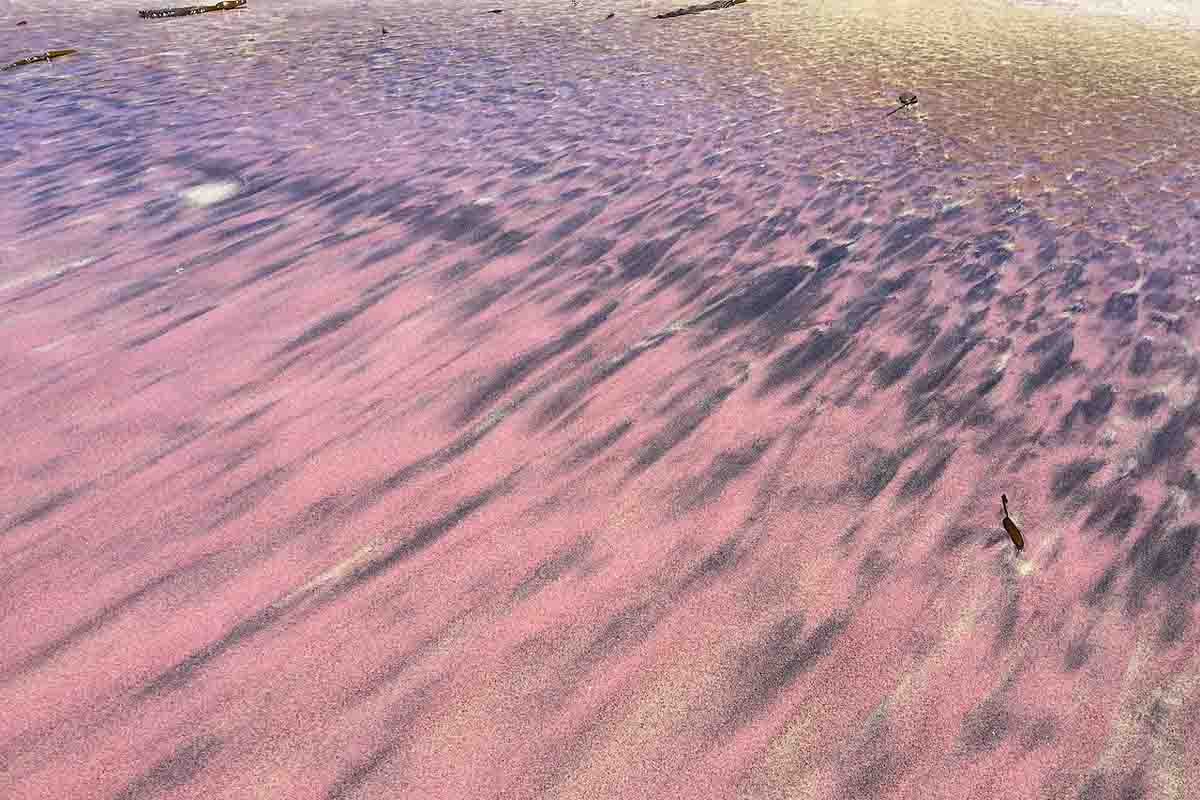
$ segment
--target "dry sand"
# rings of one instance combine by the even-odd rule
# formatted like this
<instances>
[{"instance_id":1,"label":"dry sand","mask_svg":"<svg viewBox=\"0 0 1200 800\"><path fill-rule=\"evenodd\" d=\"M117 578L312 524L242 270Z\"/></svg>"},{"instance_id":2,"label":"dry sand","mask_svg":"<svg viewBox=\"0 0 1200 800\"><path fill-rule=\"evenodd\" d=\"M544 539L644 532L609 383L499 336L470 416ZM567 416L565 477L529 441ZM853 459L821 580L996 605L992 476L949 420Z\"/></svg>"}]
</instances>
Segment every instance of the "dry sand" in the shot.
<instances>
[{"instance_id":1,"label":"dry sand","mask_svg":"<svg viewBox=\"0 0 1200 800\"><path fill-rule=\"evenodd\" d=\"M5 61L63 46L81 54L3 74L0 147L0 708L0 797L17 799L170 798L1189 798L1200 792L1197 594L1200 249L1200 38L1184 29L988 2L764 3L668 21L647 19L673 4L249 2L250 10L163 21L138 21L128 8L66 0L51 14L18 3L0 35ZM1028 545L1016 554L1000 524L1003 491ZM883 120L899 92L916 91L919 105Z\"/></svg>"}]
</instances>

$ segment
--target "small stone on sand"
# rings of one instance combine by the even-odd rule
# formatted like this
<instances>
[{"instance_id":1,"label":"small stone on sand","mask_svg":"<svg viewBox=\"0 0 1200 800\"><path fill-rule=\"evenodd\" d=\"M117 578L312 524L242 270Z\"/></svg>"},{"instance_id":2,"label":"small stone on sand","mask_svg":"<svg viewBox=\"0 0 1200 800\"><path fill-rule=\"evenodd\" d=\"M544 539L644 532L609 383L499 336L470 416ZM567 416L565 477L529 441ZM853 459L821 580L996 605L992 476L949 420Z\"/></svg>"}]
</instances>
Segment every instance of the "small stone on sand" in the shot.
<instances>
[{"instance_id":1,"label":"small stone on sand","mask_svg":"<svg viewBox=\"0 0 1200 800\"><path fill-rule=\"evenodd\" d=\"M183 191L180 196L185 203L195 208L204 208L224 201L236 195L241 187L237 181L223 181L196 185Z\"/></svg>"}]
</instances>

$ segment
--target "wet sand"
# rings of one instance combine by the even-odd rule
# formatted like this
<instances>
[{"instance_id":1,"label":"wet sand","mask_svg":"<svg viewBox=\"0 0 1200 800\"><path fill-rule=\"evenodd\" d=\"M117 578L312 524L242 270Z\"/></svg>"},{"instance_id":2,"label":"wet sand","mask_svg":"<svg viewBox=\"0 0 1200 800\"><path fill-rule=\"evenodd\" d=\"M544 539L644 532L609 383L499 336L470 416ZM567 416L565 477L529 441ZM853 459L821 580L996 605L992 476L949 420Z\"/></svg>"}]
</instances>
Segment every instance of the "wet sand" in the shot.
<instances>
[{"instance_id":1,"label":"wet sand","mask_svg":"<svg viewBox=\"0 0 1200 800\"><path fill-rule=\"evenodd\" d=\"M996 3L749 4L674 20L648 20L673 3L355 4L250 0L250 10L160 21L70 0L51 18L21 6L0 31L4 61L67 46L81 54L0 74L10 112L0 116L0 498L0 796L16 798L1063 798L1192 797L1200 777L1197 599L1200 241L1200 41L1189 31ZM1003 491L1027 545L1016 554L1001 524ZM915 91L919 105L883 119L901 91Z\"/></svg>"}]
</instances>

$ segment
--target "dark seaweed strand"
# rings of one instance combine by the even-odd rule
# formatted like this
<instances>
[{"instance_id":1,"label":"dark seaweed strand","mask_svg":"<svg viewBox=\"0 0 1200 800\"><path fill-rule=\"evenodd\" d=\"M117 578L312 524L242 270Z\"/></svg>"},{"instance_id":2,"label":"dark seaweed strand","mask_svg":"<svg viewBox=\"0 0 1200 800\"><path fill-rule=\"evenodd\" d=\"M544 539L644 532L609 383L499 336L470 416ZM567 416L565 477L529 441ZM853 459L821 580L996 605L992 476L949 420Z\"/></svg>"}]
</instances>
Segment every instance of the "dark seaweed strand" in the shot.
<instances>
[{"instance_id":1,"label":"dark seaweed strand","mask_svg":"<svg viewBox=\"0 0 1200 800\"><path fill-rule=\"evenodd\" d=\"M197 6L174 8L143 10L138 12L141 18L162 18L187 16L215 11L232 10L245 7L247 0L225 0L221 2L207 6Z\"/></svg>"},{"instance_id":2,"label":"dark seaweed strand","mask_svg":"<svg viewBox=\"0 0 1200 800\"><path fill-rule=\"evenodd\" d=\"M34 56L16 61L4 67L0 71L6 71L17 67L36 63L44 61L49 61L56 58L76 53L77 51L73 49L64 49L62 50L53 50Z\"/></svg>"},{"instance_id":3,"label":"dark seaweed strand","mask_svg":"<svg viewBox=\"0 0 1200 800\"><path fill-rule=\"evenodd\" d=\"M658 19L666 19L708 11L729 8L747 2L747 0L713 0L715 1L704 4L694 5L657 15L653 18Z\"/></svg>"}]
</instances>

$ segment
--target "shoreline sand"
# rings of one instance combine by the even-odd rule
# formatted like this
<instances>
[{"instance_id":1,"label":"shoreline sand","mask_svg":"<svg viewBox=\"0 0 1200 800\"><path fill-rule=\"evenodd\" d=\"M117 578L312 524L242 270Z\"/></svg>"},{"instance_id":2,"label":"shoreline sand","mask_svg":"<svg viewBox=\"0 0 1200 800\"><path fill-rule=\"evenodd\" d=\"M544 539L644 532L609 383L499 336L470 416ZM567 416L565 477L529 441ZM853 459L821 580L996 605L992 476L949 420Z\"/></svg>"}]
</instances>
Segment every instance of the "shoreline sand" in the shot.
<instances>
[{"instance_id":1,"label":"shoreline sand","mask_svg":"<svg viewBox=\"0 0 1200 800\"><path fill-rule=\"evenodd\" d=\"M81 55L5 74L13 111L0 118L0 360L0 497L0 703L0 795L24 800L70 797L825 798L1189 797L1200 780L1200 629L1196 628L1200 410L1198 137L1192 33L1139 31L1124 22L1056 14L962 3L810 4L808 14L771 2L665 22L570 17L568 3L483 7L359 3L353 15L327 15L328 2L251 2L251 11L141 24L72 0L86 14L36 20L0 40L20 52L78 46ZM1018 555L1001 525L1003 492L1027 545ZM883 120L896 94L912 90L919 105Z\"/></svg>"}]
</instances>

